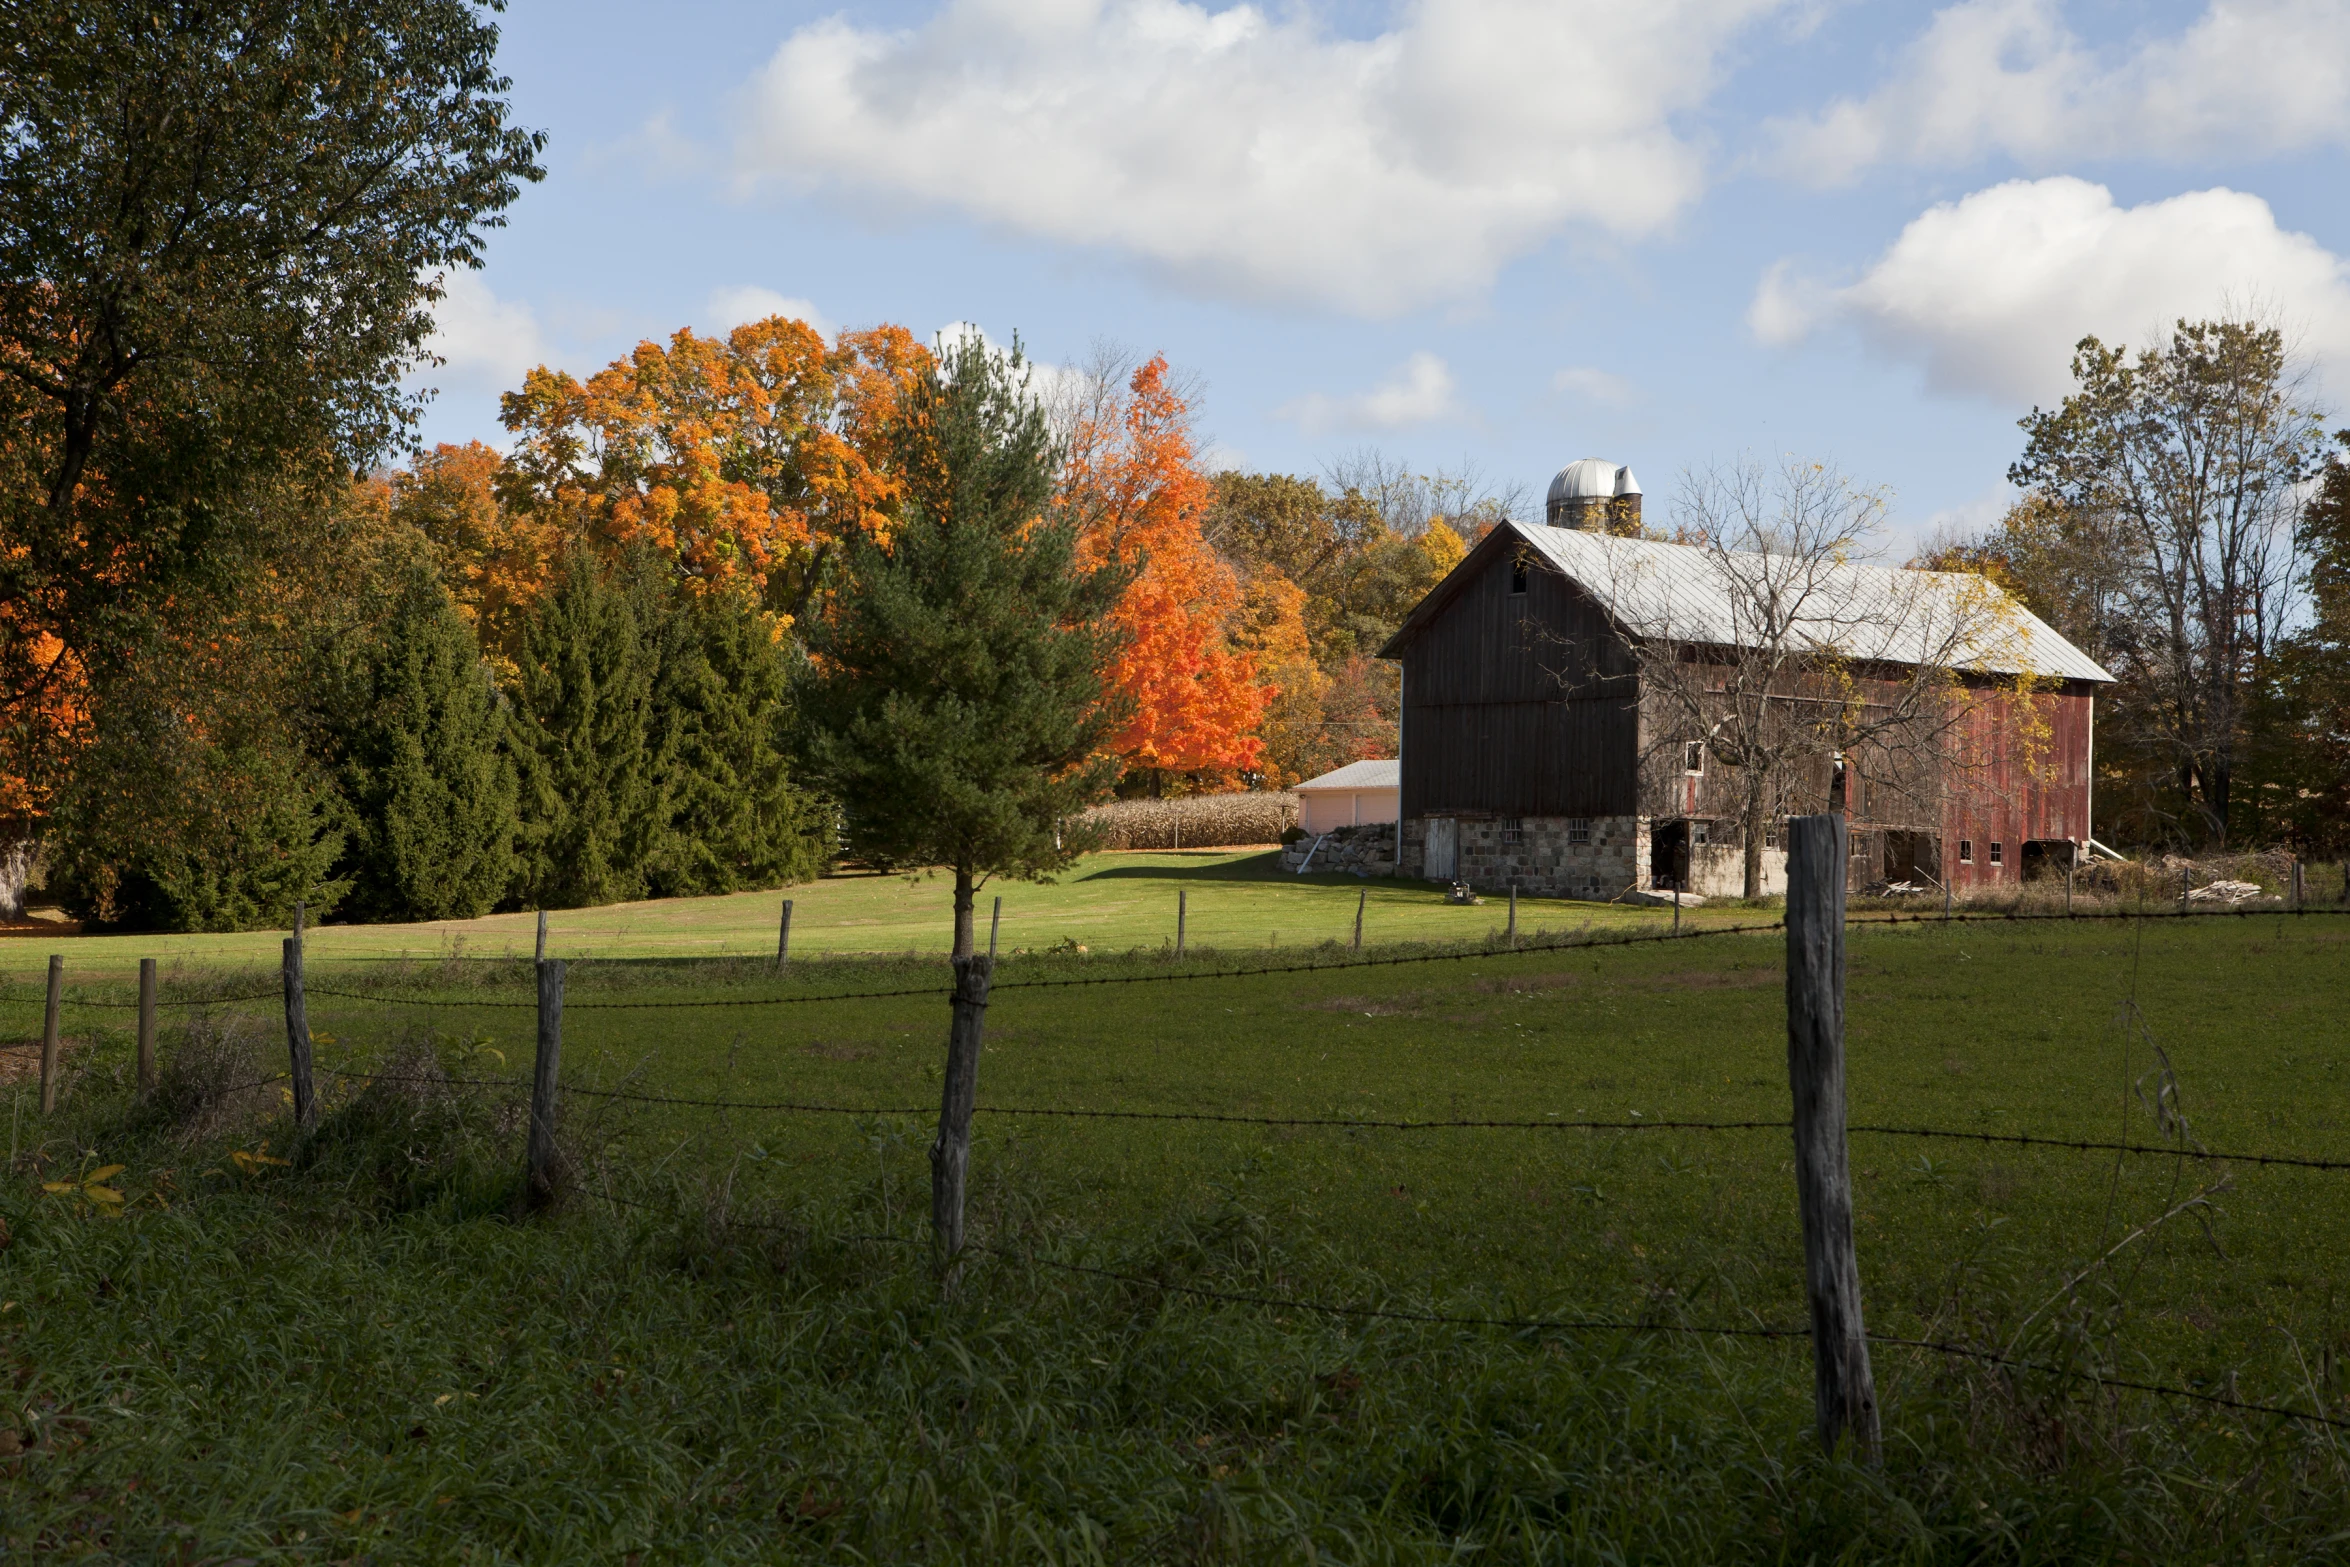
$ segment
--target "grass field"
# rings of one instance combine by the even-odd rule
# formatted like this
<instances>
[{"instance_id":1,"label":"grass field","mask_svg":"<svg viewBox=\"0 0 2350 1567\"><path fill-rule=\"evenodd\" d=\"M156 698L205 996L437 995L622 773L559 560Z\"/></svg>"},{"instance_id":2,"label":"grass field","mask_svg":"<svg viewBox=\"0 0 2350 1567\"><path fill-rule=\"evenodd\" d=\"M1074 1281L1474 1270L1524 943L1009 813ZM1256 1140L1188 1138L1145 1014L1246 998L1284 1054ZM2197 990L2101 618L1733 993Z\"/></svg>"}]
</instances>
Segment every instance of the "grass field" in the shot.
<instances>
[{"instance_id":1,"label":"grass field","mask_svg":"<svg viewBox=\"0 0 2350 1567\"><path fill-rule=\"evenodd\" d=\"M935 961L837 959L777 980L758 961L583 964L572 971L565 1074L580 1089L865 1108L842 1116L570 1098L564 1113L579 1191L556 1217L516 1219L517 1092L336 1079L325 1125L297 1149L271 1088L205 1094L281 1064L270 1003L183 1011L162 1102L139 1108L122 1091L128 1012L76 1008L78 1080L59 1125L40 1124L16 1089L0 1326L27 1448L0 1480L9 1549L105 1560L732 1560L2285 1561L2340 1553L2350 1518L2345 1432L1885 1347L1875 1357L1889 1440L1880 1471L1816 1452L1803 1341L1346 1319L1258 1301L1300 1300L1459 1316L1676 1327L1800 1326L1801 1256L1785 1131L1377 1130L981 1115L975 1153L975 1260L943 1303L922 1261L944 1015ZM1775 1121L1787 1115L1779 938L1722 934L1684 942L1448 956L1305 972L1050 988L1035 980L1178 975L1168 958L1039 955L1006 962L989 1012L981 1106L1325 1117ZM1851 936L1850 1091L1853 1121L2159 1143L2156 1102L2183 1112L2203 1148L2350 1158L2350 1041L2337 1022L2350 920L2277 918L1856 928ZM2347 1417L2338 1261L2350 1240L2350 1173L1854 1135L1860 1257L1871 1330ZM435 961L353 967L311 1003L323 1061L346 1070L493 1080L528 1069L530 1010L526 965ZM1352 887L1247 886L1203 877L1245 931L1352 905ZM35 1183L118 1162L128 1219ZM597 1003L762 1000L921 986L922 996L642 1011ZM186 965L176 996L268 988L266 971ZM1114 928L1117 876L1054 890ZM1148 947L1146 902L1093 948Z\"/></svg>"},{"instance_id":2,"label":"grass field","mask_svg":"<svg viewBox=\"0 0 2350 1567\"><path fill-rule=\"evenodd\" d=\"M1053 883L993 882L982 895L981 920L997 895L1004 899L1002 949L1040 950L1070 941L1105 953L1173 942L1179 889L1188 894L1188 944L1220 948L1307 945L1350 938L1358 896L1367 889L1367 941L1476 939L1507 919L1506 894L1478 906L1449 906L1437 885L1416 881L1281 873L1274 850L1093 854ZM550 956L569 958L704 957L774 953L781 899L794 900L793 950L796 955L945 954L953 936L950 881L849 873L777 892L643 902L550 913ZM283 931L213 935L23 936L0 941L0 977L37 972L52 949L66 952L75 973L128 974L142 957L193 965L275 963ZM309 965L389 958L531 956L536 915L516 912L472 920L403 925L326 925L307 934ZM1527 898L1519 910L1523 929L1670 925L1670 910Z\"/></svg>"}]
</instances>

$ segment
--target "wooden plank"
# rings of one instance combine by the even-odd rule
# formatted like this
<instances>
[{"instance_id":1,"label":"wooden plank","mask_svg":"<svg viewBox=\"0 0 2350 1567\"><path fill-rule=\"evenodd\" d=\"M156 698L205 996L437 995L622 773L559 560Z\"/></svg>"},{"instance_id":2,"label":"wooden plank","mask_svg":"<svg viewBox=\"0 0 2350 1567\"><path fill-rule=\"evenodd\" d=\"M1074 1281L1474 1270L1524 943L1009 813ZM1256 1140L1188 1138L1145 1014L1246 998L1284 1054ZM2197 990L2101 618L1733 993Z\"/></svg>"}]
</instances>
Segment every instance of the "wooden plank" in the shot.
<instances>
[{"instance_id":1,"label":"wooden plank","mask_svg":"<svg viewBox=\"0 0 2350 1567\"><path fill-rule=\"evenodd\" d=\"M1880 1454L1879 1416L1865 1331L1854 1238L1846 1127L1844 1042L1846 826L1840 815L1814 815L1790 819L1787 899L1787 997L1789 1070L1793 1104L1795 1161L1815 1362L1815 1409L1820 1440L1829 1451L1847 1434L1870 1463Z\"/></svg>"},{"instance_id":2,"label":"wooden plank","mask_svg":"<svg viewBox=\"0 0 2350 1567\"><path fill-rule=\"evenodd\" d=\"M970 1125L973 1112L984 1019L994 959L977 955L953 960L954 982L939 1131L932 1148L934 1253L943 1283L951 1288L956 1261L964 1242L964 1213L970 1150Z\"/></svg>"},{"instance_id":3,"label":"wooden plank","mask_svg":"<svg viewBox=\"0 0 2350 1567\"><path fill-rule=\"evenodd\" d=\"M551 1206L560 1194L562 1177L557 1132L565 963L550 959L537 964L537 1048L534 1066L527 1152L527 1201L534 1210Z\"/></svg>"},{"instance_id":4,"label":"wooden plank","mask_svg":"<svg viewBox=\"0 0 2350 1567\"><path fill-rule=\"evenodd\" d=\"M284 939L282 973L284 1014L296 1127L305 1133L315 1125L316 1114L311 1037L307 1026L304 984L303 943L297 914L296 933Z\"/></svg>"},{"instance_id":5,"label":"wooden plank","mask_svg":"<svg viewBox=\"0 0 2350 1567\"><path fill-rule=\"evenodd\" d=\"M143 957L140 961L136 1056L136 1081L138 1095L143 1098L152 1093L155 1082L154 1046L155 1042L157 991L157 960Z\"/></svg>"},{"instance_id":6,"label":"wooden plank","mask_svg":"<svg viewBox=\"0 0 2350 1567\"><path fill-rule=\"evenodd\" d=\"M45 996L44 1019L40 1063L40 1109L44 1116L54 1113L59 1089L58 1072L61 1043L61 998L64 957L53 953L48 960Z\"/></svg>"}]
</instances>

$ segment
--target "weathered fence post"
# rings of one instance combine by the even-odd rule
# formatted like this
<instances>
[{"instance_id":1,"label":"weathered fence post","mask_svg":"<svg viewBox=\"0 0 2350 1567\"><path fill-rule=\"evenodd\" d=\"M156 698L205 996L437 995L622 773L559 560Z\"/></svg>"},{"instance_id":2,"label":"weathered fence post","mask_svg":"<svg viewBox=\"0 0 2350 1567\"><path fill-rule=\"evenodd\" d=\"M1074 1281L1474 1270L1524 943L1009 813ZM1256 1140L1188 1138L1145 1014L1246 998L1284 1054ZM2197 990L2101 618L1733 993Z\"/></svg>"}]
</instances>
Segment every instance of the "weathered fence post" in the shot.
<instances>
[{"instance_id":1,"label":"weathered fence post","mask_svg":"<svg viewBox=\"0 0 2350 1567\"><path fill-rule=\"evenodd\" d=\"M2192 874L2191 867L2181 866L2181 884L2180 901L2183 911L2188 901L2192 883Z\"/></svg>"},{"instance_id":2,"label":"weathered fence post","mask_svg":"<svg viewBox=\"0 0 2350 1567\"><path fill-rule=\"evenodd\" d=\"M1185 956L1187 915L1187 889L1179 889L1178 900L1178 920L1175 938L1175 956L1179 961Z\"/></svg>"},{"instance_id":3,"label":"weathered fence post","mask_svg":"<svg viewBox=\"0 0 2350 1567\"><path fill-rule=\"evenodd\" d=\"M793 899L782 900L776 968L779 974L787 967L790 933L793 911Z\"/></svg>"},{"instance_id":4,"label":"weathered fence post","mask_svg":"<svg viewBox=\"0 0 2350 1567\"><path fill-rule=\"evenodd\" d=\"M965 1196L970 1150L970 1125L974 1107L985 1010L992 977L993 957L955 958L950 1027L938 1137L932 1148L934 1253L944 1282L951 1287L956 1257L963 1245Z\"/></svg>"},{"instance_id":5,"label":"weathered fence post","mask_svg":"<svg viewBox=\"0 0 2350 1567\"><path fill-rule=\"evenodd\" d=\"M2069 860L2066 867L2066 911L2068 918L2074 914L2074 906L2076 863Z\"/></svg>"},{"instance_id":6,"label":"weathered fence post","mask_svg":"<svg viewBox=\"0 0 2350 1567\"><path fill-rule=\"evenodd\" d=\"M297 921L297 933L284 939L282 969L285 1023L289 1055L289 1066L296 1124L300 1130L309 1131L316 1119L311 1038L307 1027L303 946Z\"/></svg>"},{"instance_id":7,"label":"weathered fence post","mask_svg":"<svg viewBox=\"0 0 2350 1567\"><path fill-rule=\"evenodd\" d=\"M1678 877L1670 878L1673 901L1672 931L1677 937L1681 927L1681 891Z\"/></svg>"},{"instance_id":8,"label":"weathered fence post","mask_svg":"<svg viewBox=\"0 0 2350 1567\"><path fill-rule=\"evenodd\" d=\"M2304 880L2302 863L2296 855L2291 864L2291 900L2294 911L2299 912L2303 906L2304 892Z\"/></svg>"},{"instance_id":9,"label":"weathered fence post","mask_svg":"<svg viewBox=\"0 0 2350 1567\"><path fill-rule=\"evenodd\" d=\"M998 931L1000 924L1002 898L998 896L993 899L991 916L988 954L991 964L996 955Z\"/></svg>"},{"instance_id":10,"label":"weathered fence post","mask_svg":"<svg viewBox=\"0 0 2350 1567\"><path fill-rule=\"evenodd\" d=\"M1513 879L1510 884L1509 893L1510 897L1507 934L1510 945L1515 947L1518 936L1518 883Z\"/></svg>"},{"instance_id":11,"label":"weathered fence post","mask_svg":"<svg viewBox=\"0 0 2350 1567\"><path fill-rule=\"evenodd\" d=\"M537 911L534 962L545 962L547 953L548 921L546 911L542 909Z\"/></svg>"},{"instance_id":12,"label":"weathered fence post","mask_svg":"<svg viewBox=\"0 0 2350 1567\"><path fill-rule=\"evenodd\" d=\"M138 1094L143 1098L153 1091L155 1073L154 1054L157 995L157 960L143 957L140 961L136 1056L136 1077Z\"/></svg>"},{"instance_id":13,"label":"weathered fence post","mask_svg":"<svg viewBox=\"0 0 2350 1567\"><path fill-rule=\"evenodd\" d=\"M48 961L40 1068L40 1105L43 1116L55 1111L58 1088L58 1064L61 1045L61 1026L62 978L64 959L61 954L52 954Z\"/></svg>"},{"instance_id":14,"label":"weathered fence post","mask_svg":"<svg viewBox=\"0 0 2350 1567\"><path fill-rule=\"evenodd\" d=\"M1953 905L1953 894L1950 880L1946 877L1943 882L1944 898L1943 918L1946 922L1952 917Z\"/></svg>"},{"instance_id":15,"label":"weathered fence post","mask_svg":"<svg viewBox=\"0 0 2350 1567\"><path fill-rule=\"evenodd\" d=\"M1358 906L1354 921L1352 947L1357 953L1362 949L1365 911L1367 900L1367 888L1358 890Z\"/></svg>"},{"instance_id":16,"label":"weathered fence post","mask_svg":"<svg viewBox=\"0 0 2350 1567\"><path fill-rule=\"evenodd\" d=\"M527 1147L527 1202L533 1210L551 1206L559 1194L560 1173L556 1138L565 962L548 960L537 963L538 1006L537 1035Z\"/></svg>"},{"instance_id":17,"label":"weathered fence post","mask_svg":"<svg viewBox=\"0 0 2350 1567\"><path fill-rule=\"evenodd\" d=\"M1849 1433L1867 1460L1875 1463L1880 1451L1879 1417L1865 1332L1854 1238L1846 1129L1844 1021L1847 837L1844 817L1834 814L1793 818L1790 823L1787 908L1787 996L1789 1061L1797 1179L1815 1360L1815 1400L1819 1436L1831 1452L1842 1434Z\"/></svg>"}]
</instances>

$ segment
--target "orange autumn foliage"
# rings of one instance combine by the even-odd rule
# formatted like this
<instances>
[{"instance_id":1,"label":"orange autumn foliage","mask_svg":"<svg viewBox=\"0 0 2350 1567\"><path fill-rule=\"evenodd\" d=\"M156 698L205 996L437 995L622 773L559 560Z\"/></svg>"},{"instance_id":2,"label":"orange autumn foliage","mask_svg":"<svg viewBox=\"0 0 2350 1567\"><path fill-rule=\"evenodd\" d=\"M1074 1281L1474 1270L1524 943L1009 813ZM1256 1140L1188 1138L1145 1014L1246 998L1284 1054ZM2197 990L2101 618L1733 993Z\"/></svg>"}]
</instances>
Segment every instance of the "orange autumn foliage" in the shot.
<instances>
[{"instance_id":1,"label":"orange autumn foliage","mask_svg":"<svg viewBox=\"0 0 2350 1567\"><path fill-rule=\"evenodd\" d=\"M1081 551L1087 564L1143 562L1113 617L1129 638L1111 674L1112 687L1133 702L1132 718L1110 745L1129 768L1181 772L1230 771L1255 768L1263 745L1256 731L1275 690L1258 680L1255 658L1227 641L1226 626L1242 602L1240 582L1202 537L1201 524L1213 496L1211 481L1198 469L1187 402L1170 382L1165 358L1154 357L1134 372L1123 390L1102 386L1073 422L1061 496L1081 522Z\"/></svg>"},{"instance_id":2,"label":"orange autumn foliage","mask_svg":"<svg viewBox=\"0 0 2350 1567\"><path fill-rule=\"evenodd\" d=\"M505 461L495 449L475 440L461 445L443 443L418 456L408 470L394 474L389 481L390 516L418 531L432 545L444 583L487 647L506 648L519 636L521 622L550 577L562 539L548 517L539 512L502 507L497 492Z\"/></svg>"},{"instance_id":3,"label":"orange autumn foliage","mask_svg":"<svg viewBox=\"0 0 2350 1567\"><path fill-rule=\"evenodd\" d=\"M9 709L5 724L0 726L0 842L23 835L47 813L54 780L77 748L86 730L88 697L86 673L80 660L52 633L36 630L25 638L20 650L34 677L32 688Z\"/></svg>"},{"instance_id":4,"label":"orange autumn foliage","mask_svg":"<svg viewBox=\"0 0 2350 1567\"><path fill-rule=\"evenodd\" d=\"M900 327L841 333L831 346L806 323L778 316L738 327L722 339L681 330L664 346L648 340L585 382L541 366L501 402L504 422L519 438L497 484L508 508L548 519L561 534L585 536L610 550L644 542L670 558L689 582L758 591L772 607L796 613L813 587L825 554L845 532L861 528L886 533L886 513L900 491L896 479L868 459L875 434L928 363L928 353Z\"/></svg>"}]
</instances>

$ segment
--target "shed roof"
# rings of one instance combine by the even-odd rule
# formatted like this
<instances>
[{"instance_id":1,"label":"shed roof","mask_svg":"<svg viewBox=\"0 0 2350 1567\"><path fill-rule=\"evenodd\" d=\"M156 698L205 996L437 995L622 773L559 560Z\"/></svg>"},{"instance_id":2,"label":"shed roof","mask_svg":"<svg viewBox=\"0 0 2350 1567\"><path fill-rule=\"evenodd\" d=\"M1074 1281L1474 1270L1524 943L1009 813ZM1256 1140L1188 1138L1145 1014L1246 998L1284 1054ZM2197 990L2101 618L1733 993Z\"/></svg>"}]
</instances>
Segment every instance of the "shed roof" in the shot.
<instances>
[{"instance_id":1,"label":"shed roof","mask_svg":"<svg viewBox=\"0 0 2350 1567\"><path fill-rule=\"evenodd\" d=\"M1343 791L1400 788L1400 762L1394 759L1357 761L1293 786L1296 792L1323 791Z\"/></svg>"},{"instance_id":2,"label":"shed roof","mask_svg":"<svg viewBox=\"0 0 2350 1567\"><path fill-rule=\"evenodd\" d=\"M1925 572L1854 562L1827 564L1803 588L1794 626L1816 646L1857 660L1913 665L1939 659L1977 671L2110 683L2113 676L2005 592L1976 574ZM1713 557L1701 548L1511 521L1499 527L1413 610L1380 655L1395 658L1419 626L1441 606L1486 547L1527 544L1584 589L1629 633L1716 646L1742 645L1740 603Z\"/></svg>"}]
</instances>

